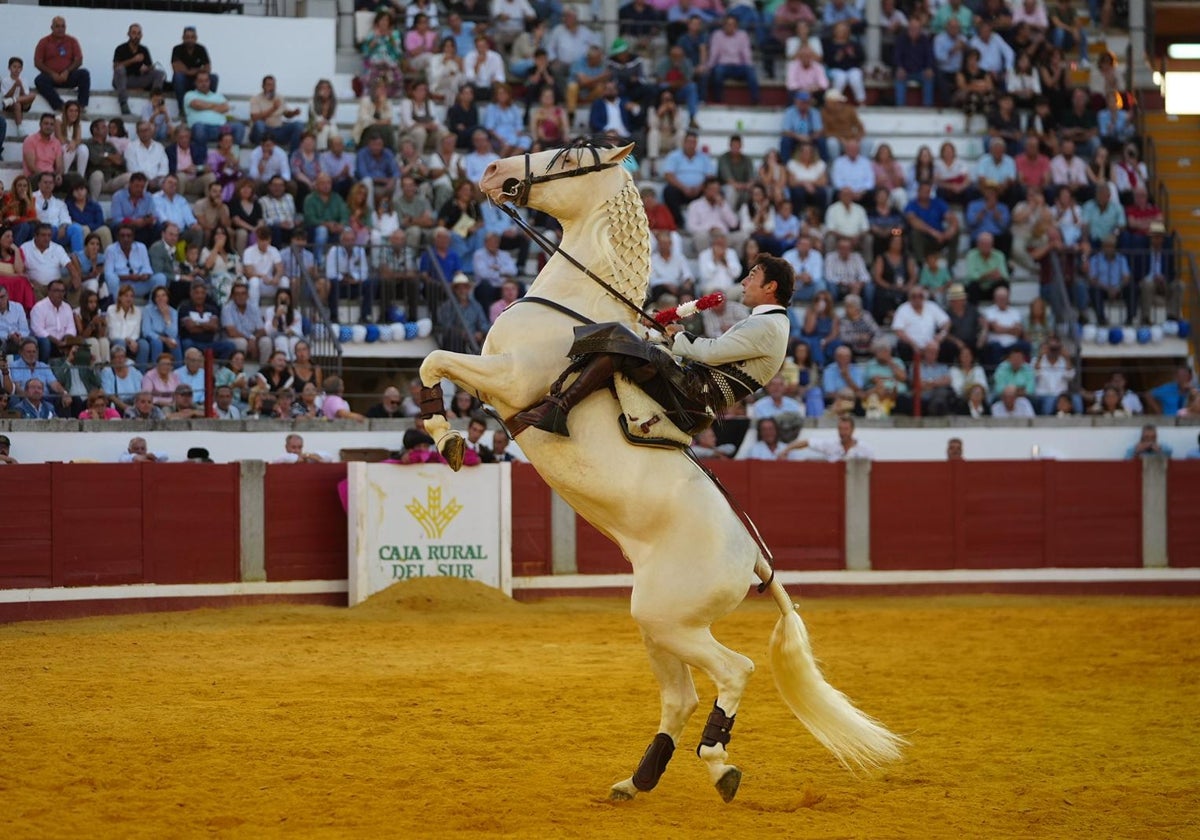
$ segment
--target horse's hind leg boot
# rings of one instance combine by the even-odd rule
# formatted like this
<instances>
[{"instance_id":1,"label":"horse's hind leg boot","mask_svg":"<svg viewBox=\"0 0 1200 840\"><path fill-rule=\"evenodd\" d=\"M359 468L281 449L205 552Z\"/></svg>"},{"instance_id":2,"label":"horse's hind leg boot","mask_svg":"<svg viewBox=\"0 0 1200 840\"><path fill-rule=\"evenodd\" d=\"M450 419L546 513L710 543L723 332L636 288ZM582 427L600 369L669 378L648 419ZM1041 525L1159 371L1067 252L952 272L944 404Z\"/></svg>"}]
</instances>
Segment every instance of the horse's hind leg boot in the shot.
<instances>
[{"instance_id":1,"label":"horse's hind leg boot","mask_svg":"<svg viewBox=\"0 0 1200 840\"><path fill-rule=\"evenodd\" d=\"M536 406L520 413L515 418L520 422L557 435L570 437L567 425L567 415L579 402L609 381L614 373L614 361L610 355L601 353L594 356L583 369L575 380L560 393L548 395L543 401Z\"/></svg>"},{"instance_id":2,"label":"horse's hind leg boot","mask_svg":"<svg viewBox=\"0 0 1200 840\"><path fill-rule=\"evenodd\" d=\"M715 746L719 744L723 747L729 743L735 716L727 716L715 700L713 709L710 713L703 731L701 741L697 748L697 755L700 755L701 748Z\"/></svg>"},{"instance_id":3,"label":"horse's hind leg boot","mask_svg":"<svg viewBox=\"0 0 1200 840\"><path fill-rule=\"evenodd\" d=\"M434 416L445 415L444 399L441 384L438 383L431 387L421 387L419 401L420 415L422 419L427 420Z\"/></svg>"},{"instance_id":4,"label":"horse's hind leg boot","mask_svg":"<svg viewBox=\"0 0 1200 840\"><path fill-rule=\"evenodd\" d=\"M647 749L632 779L634 785L639 791L646 792L653 790L658 783L673 755L675 745L670 736L664 733L658 733Z\"/></svg>"}]
</instances>

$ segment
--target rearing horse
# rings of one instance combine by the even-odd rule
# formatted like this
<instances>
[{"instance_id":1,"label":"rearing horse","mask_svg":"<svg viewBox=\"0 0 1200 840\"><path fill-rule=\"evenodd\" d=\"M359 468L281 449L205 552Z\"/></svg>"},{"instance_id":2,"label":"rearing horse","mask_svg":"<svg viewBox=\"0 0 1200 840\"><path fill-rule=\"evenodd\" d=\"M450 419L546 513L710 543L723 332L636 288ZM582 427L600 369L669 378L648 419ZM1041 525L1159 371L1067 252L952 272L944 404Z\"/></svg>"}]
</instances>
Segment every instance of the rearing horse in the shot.
<instances>
[{"instance_id":1,"label":"rearing horse","mask_svg":"<svg viewBox=\"0 0 1200 840\"><path fill-rule=\"evenodd\" d=\"M633 569L631 614L639 626L661 694L660 728L633 775L611 787L610 797L624 800L656 786L698 701L690 666L704 671L716 686L717 696L697 751L726 802L735 796L742 773L728 761L727 744L743 692L754 667L750 659L719 644L709 627L741 604L755 575L766 582L781 612L770 641L772 667L779 691L796 716L843 764L872 767L898 758L902 740L860 710L821 677L796 609L757 546L717 487L681 451L632 446L618 427L619 405L608 390L600 389L583 400L569 415L570 438L530 428L521 434L521 447L545 481L591 524L617 544ZM548 151L492 162L480 182L481 191L498 203L513 201L554 215L563 225L563 240L529 289L529 299L506 310L489 332L480 357L434 350L421 365L420 377L427 388L448 377L509 418L542 398L565 366L575 327L584 319L636 326L637 314L563 256L563 251L638 305L646 298L651 241L644 209L630 174L620 164L632 149L577 145L566 151ZM463 440L441 415L425 423L451 464L460 465Z\"/></svg>"}]
</instances>

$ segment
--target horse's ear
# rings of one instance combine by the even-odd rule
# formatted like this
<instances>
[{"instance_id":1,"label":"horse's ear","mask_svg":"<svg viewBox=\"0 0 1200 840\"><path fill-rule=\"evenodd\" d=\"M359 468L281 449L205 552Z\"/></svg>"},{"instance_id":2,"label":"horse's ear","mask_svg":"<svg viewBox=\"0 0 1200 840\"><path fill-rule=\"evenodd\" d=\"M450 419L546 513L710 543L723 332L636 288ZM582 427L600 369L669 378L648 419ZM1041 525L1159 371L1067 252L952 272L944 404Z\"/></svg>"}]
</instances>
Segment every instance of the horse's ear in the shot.
<instances>
[{"instance_id":1,"label":"horse's ear","mask_svg":"<svg viewBox=\"0 0 1200 840\"><path fill-rule=\"evenodd\" d=\"M614 163L619 163L632 153L635 145L633 142L623 147L612 150L611 154L609 158L609 162Z\"/></svg>"}]
</instances>

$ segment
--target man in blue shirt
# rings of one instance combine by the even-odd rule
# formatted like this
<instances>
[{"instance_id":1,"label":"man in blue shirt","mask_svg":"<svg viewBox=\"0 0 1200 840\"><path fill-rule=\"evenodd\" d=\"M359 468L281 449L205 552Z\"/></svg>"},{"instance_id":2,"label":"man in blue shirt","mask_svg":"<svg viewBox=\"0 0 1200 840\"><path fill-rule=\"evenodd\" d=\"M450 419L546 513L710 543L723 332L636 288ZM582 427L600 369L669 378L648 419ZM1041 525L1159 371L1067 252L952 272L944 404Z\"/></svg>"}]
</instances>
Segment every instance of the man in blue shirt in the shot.
<instances>
[{"instance_id":1,"label":"man in blue shirt","mask_svg":"<svg viewBox=\"0 0 1200 840\"><path fill-rule=\"evenodd\" d=\"M907 28L897 36L894 47L895 85L895 99L897 107L903 107L906 103L906 88L909 83L920 83L922 91L922 105L927 108L934 106L934 89L935 59L932 39L923 29L923 22L921 16L913 15L908 22Z\"/></svg>"},{"instance_id":2,"label":"man in blue shirt","mask_svg":"<svg viewBox=\"0 0 1200 840\"><path fill-rule=\"evenodd\" d=\"M1017 172L1014 159L1006 153L1006 145L1002 138L992 138L989 143L989 152L977 162L974 172L975 184L968 191L968 198L972 200L980 197L982 185L989 181L995 183L999 191L1000 200L1009 206L1014 205L1018 197L1015 188L1017 181Z\"/></svg>"},{"instance_id":3,"label":"man in blue shirt","mask_svg":"<svg viewBox=\"0 0 1200 840\"><path fill-rule=\"evenodd\" d=\"M1169 459L1173 453L1172 447L1168 444L1159 442L1157 436L1157 426L1146 424L1142 429L1138 443L1128 449L1126 453L1126 459L1157 457L1164 457Z\"/></svg>"},{"instance_id":4,"label":"man in blue shirt","mask_svg":"<svg viewBox=\"0 0 1200 840\"><path fill-rule=\"evenodd\" d=\"M110 227L116 233L120 225L129 225L137 241L147 247L160 237L161 231L152 197L146 192L147 178L143 173L134 173L130 177L128 186L116 192L113 197L110 209Z\"/></svg>"},{"instance_id":5,"label":"man in blue shirt","mask_svg":"<svg viewBox=\"0 0 1200 840\"><path fill-rule=\"evenodd\" d=\"M969 203L965 213L965 220L971 243L976 244L980 234L985 232L992 234L996 248L1007 257L1011 255L1012 242L1011 225L1011 213L1008 207L999 201L999 188L995 183L988 181L982 183L983 197Z\"/></svg>"},{"instance_id":6,"label":"man in blue shirt","mask_svg":"<svg viewBox=\"0 0 1200 840\"><path fill-rule=\"evenodd\" d=\"M120 287L126 284L131 286L135 294L147 298L156 285L167 286L168 280L164 274L155 278L147 247L136 240L133 225L122 222L117 228L116 241L106 249L104 256L104 274L110 297L116 301Z\"/></svg>"},{"instance_id":7,"label":"man in blue shirt","mask_svg":"<svg viewBox=\"0 0 1200 840\"><path fill-rule=\"evenodd\" d=\"M943 199L932 195L932 183L923 180L918 186L917 197L909 201L904 211L905 218L911 230L913 253L919 263L923 263L929 251L945 251L951 273L957 258L959 227L957 216L950 212L949 207Z\"/></svg>"},{"instance_id":8,"label":"man in blue shirt","mask_svg":"<svg viewBox=\"0 0 1200 840\"><path fill-rule=\"evenodd\" d=\"M1125 304L1126 314L1125 322L1126 326L1132 325L1136 306L1136 296L1137 288L1131 281L1131 275L1128 263L1124 256L1116 252L1116 240L1114 236L1107 236L1102 242L1101 251L1092 255L1088 264L1088 278L1092 306L1096 313L1098 324L1104 326L1109 324L1106 307L1108 302L1123 299Z\"/></svg>"},{"instance_id":9,"label":"man in blue shirt","mask_svg":"<svg viewBox=\"0 0 1200 840\"><path fill-rule=\"evenodd\" d=\"M799 90L794 93L794 104L784 111L780 148L781 159L785 165L791 160L798 146L806 142L814 142L817 146L823 158L827 155L823 147L823 122L819 111L811 107L811 94L807 91Z\"/></svg>"},{"instance_id":10,"label":"man in blue shirt","mask_svg":"<svg viewBox=\"0 0 1200 840\"><path fill-rule=\"evenodd\" d=\"M715 174L716 168L715 163L709 155L698 150L698 135L690 130L685 137L681 148L673 150L663 161L661 169L666 185L663 190L662 201L672 213L678 226L682 228L684 224L683 210L685 205L700 196L707 178Z\"/></svg>"},{"instance_id":11,"label":"man in blue shirt","mask_svg":"<svg viewBox=\"0 0 1200 840\"><path fill-rule=\"evenodd\" d=\"M366 147L359 150L356 157L355 177L365 183L369 191L372 204L377 191L390 196L394 192L400 173L394 153L384 147L383 137L378 134L373 134L368 141Z\"/></svg>"},{"instance_id":12,"label":"man in blue shirt","mask_svg":"<svg viewBox=\"0 0 1200 840\"><path fill-rule=\"evenodd\" d=\"M1146 395L1145 405L1148 413L1158 413L1166 416L1173 417L1177 415L1180 409L1187 405L1195 391L1191 369L1186 364L1179 366L1176 370L1174 380L1151 389Z\"/></svg>"},{"instance_id":13,"label":"man in blue shirt","mask_svg":"<svg viewBox=\"0 0 1200 840\"><path fill-rule=\"evenodd\" d=\"M18 358L9 365L7 376L12 385L14 396L22 397L30 381L39 380L47 391L56 394L62 394L64 389L55 377L49 365L39 360L38 344L35 338L29 336L20 342Z\"/></svg>"}]
</instances>

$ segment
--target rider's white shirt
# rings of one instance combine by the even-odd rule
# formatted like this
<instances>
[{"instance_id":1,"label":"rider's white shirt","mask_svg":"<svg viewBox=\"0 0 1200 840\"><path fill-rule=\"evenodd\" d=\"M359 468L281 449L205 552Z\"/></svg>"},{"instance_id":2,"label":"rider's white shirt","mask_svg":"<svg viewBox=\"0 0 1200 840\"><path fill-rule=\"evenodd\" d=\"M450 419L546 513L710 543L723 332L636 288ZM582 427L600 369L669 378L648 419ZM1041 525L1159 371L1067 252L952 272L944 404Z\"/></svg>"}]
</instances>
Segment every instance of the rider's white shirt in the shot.
<instances>
[{"instance_id":1,"label":"rider's white shirt","mask_svg":"<svg viewBox=\"0 0 1200 840\"><path fill-rule=\"evenodd\" d=\"M785 308L774 303L755 306L749 317L738 323L716 339L693 338L684 333L677 334L671 346L672 352L677 356L711 365L733 364L740 368L744 373L759 383L766 383L780 370L787 351L789 324Z\"/></svg>"}]
</instances>

